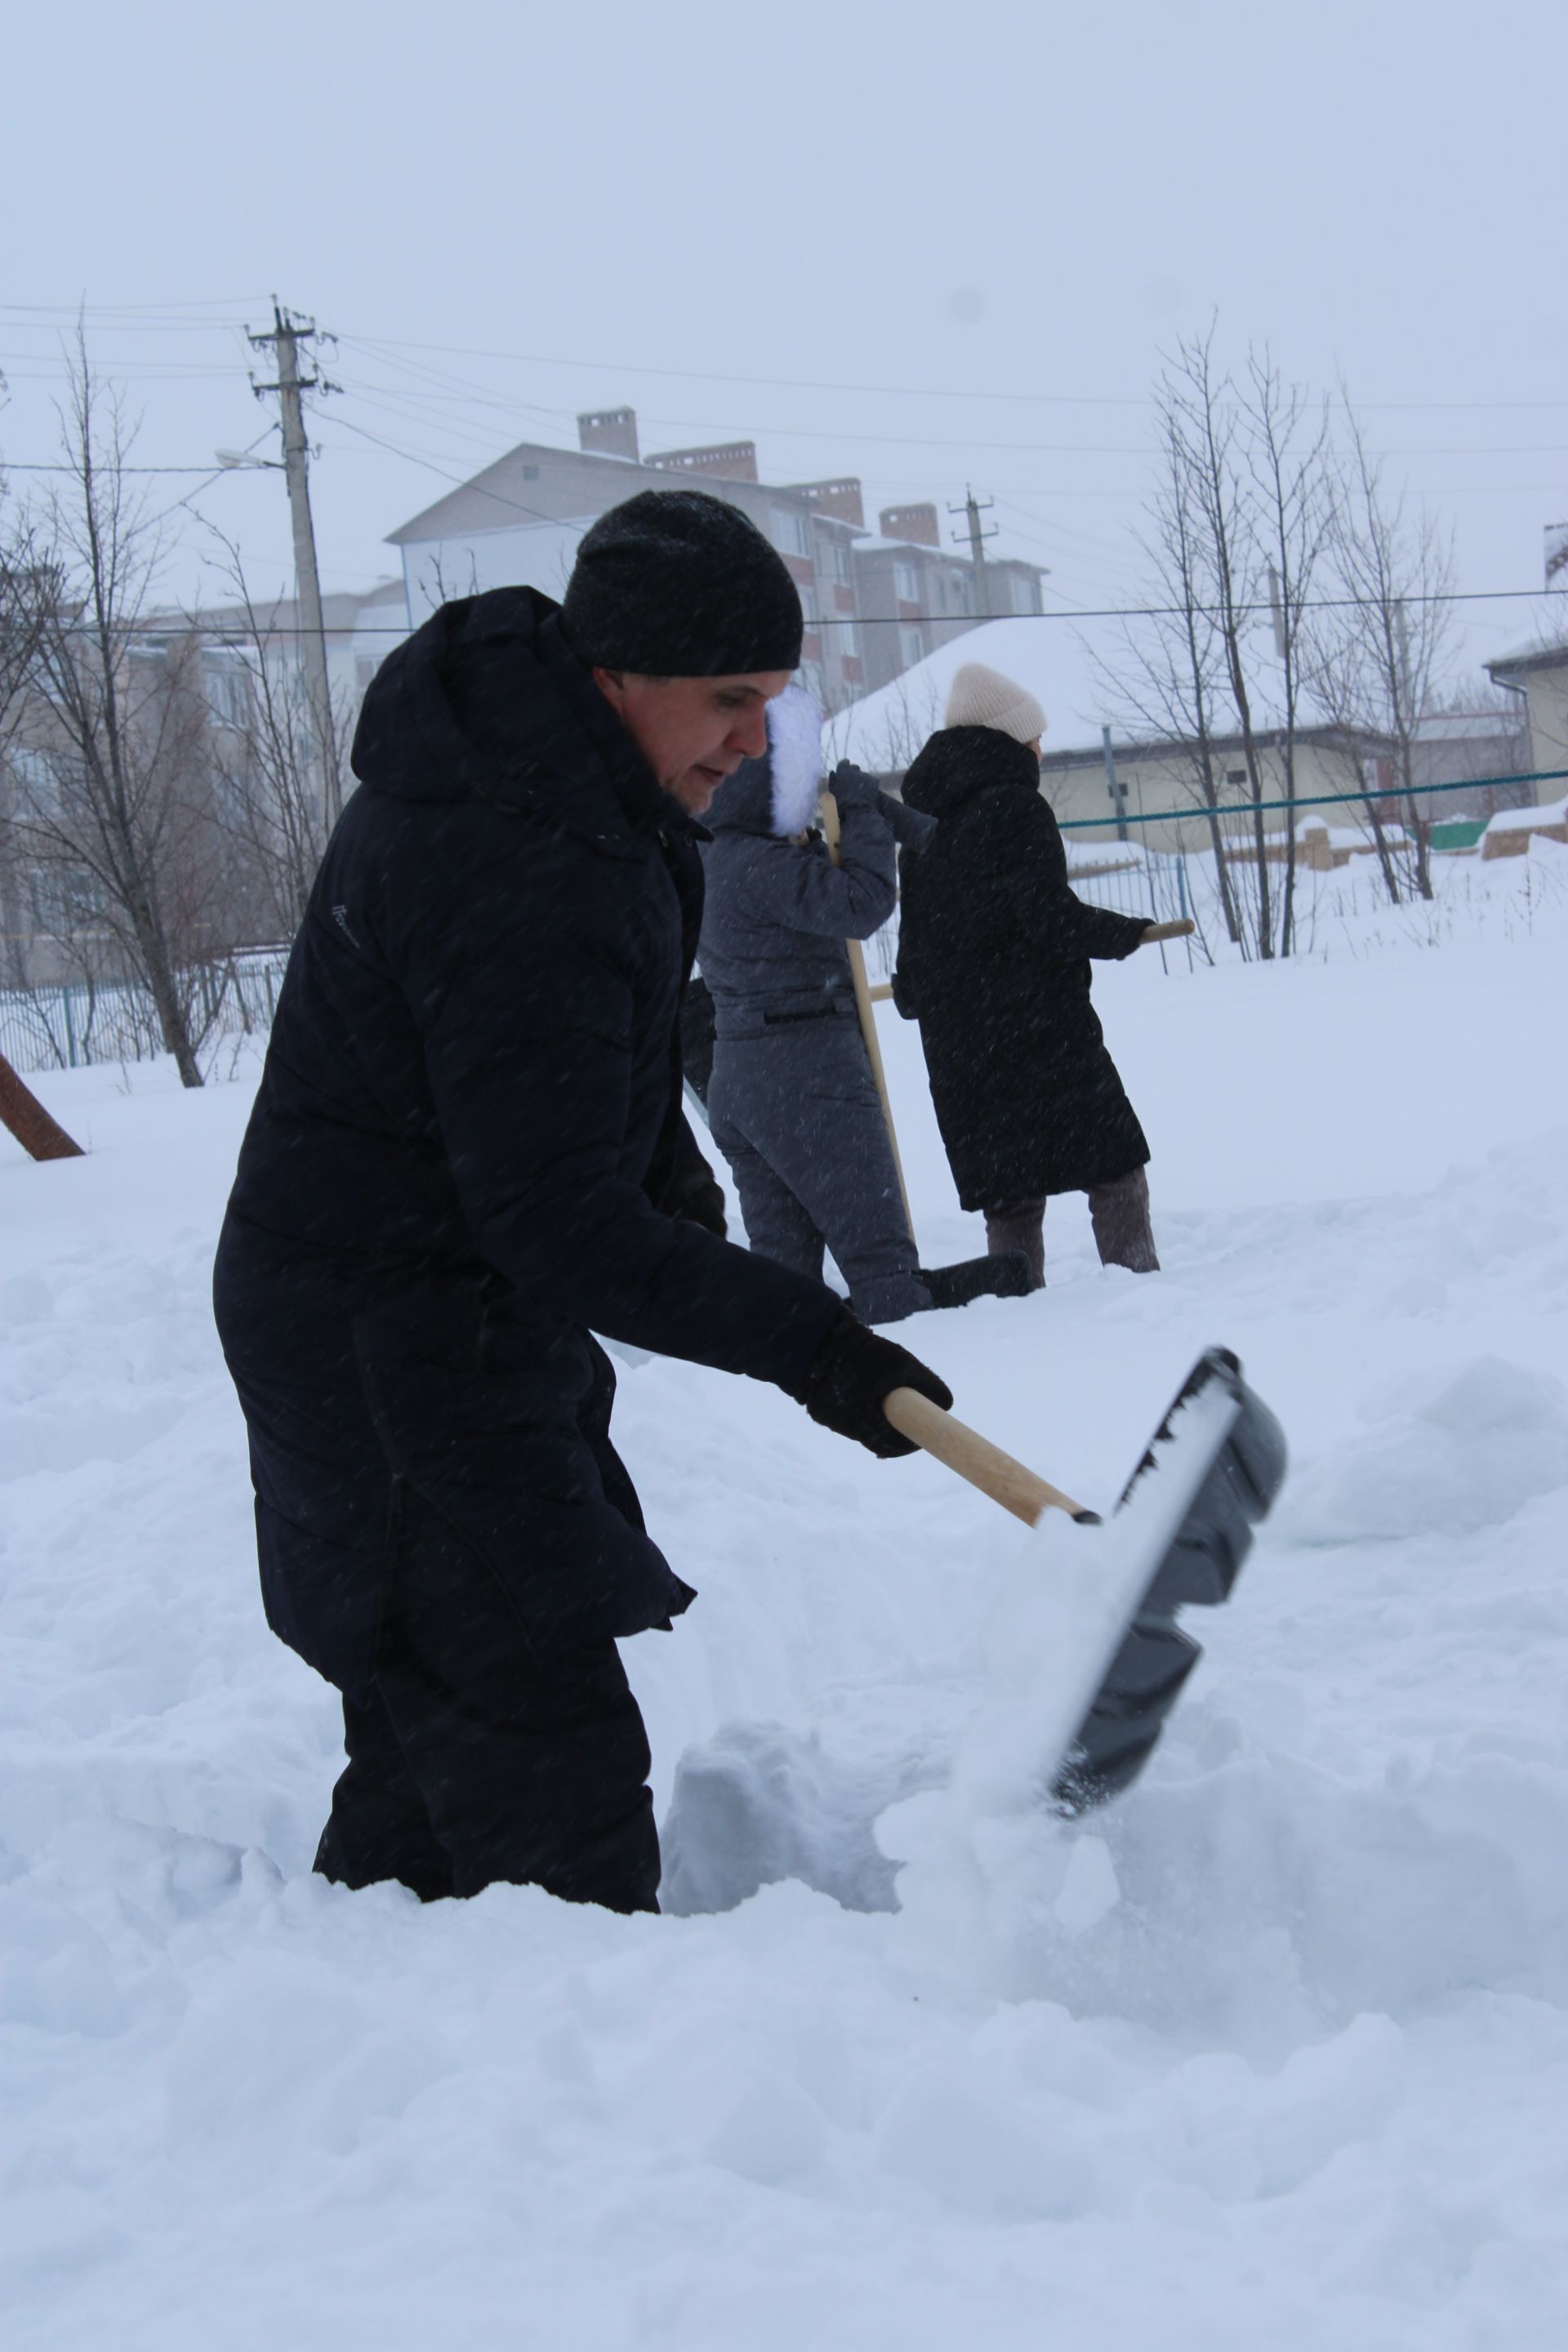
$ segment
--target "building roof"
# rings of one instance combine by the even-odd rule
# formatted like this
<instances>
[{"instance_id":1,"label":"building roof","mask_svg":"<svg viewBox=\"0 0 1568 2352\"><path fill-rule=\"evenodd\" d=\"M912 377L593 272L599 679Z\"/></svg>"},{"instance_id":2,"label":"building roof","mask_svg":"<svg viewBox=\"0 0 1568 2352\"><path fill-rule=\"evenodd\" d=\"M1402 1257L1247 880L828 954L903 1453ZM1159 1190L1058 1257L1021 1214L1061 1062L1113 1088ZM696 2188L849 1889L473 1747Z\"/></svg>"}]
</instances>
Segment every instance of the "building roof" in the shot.
<instances>
[{"instance_id":1,"label":"building roof","mask_svg":"<svg viewBox=\"0 0 1568 2352\"><path fill-rule=\"evenodd\" d=\"M1372 730L1331 724L1296 727L1294 738L1297 744L1375 754L1389 748L1387 739ZM1110 748L1114 758L1130 765L1147 760L1189 759L1194 747L1191 739L1153 739L1114 740ZM1042 755L1042 769L1062 771L1079 766L1094 767L1103 765L1104 744L1099 746L1047 751ZM1209 736L1210 750L1219 755L1240 755L1245 751L1245 738L1238 732ZM1259 750L1280 748L1287 740L1287 730L1280 728L1255 728L1251 740Z\"/></svg>"},{"instance_id":2,"label":"building roof","mask_svg":"<svg viewBox=\"0 0 1568 2352\"><path fill-rule=\"evenodd\" d=\"M1496 682L1504 682L1504 673L1521 674L1568 666L1568 638L1552 641L1537 641L1514 652L1488 659L1483 665Z\"/></svg>"},{"instance_id":3,"label":"building roof","mask_svg":"<svg viewBox=\"0 0 1568 2352\"><path fill-rule=\"evenodd\" d=\"M608 453L524 441L386 536L389 544L401 545L482 531L591 520L605 508L593 497L584 498L590 485L611 492L605 504L615 504L644 488L699 488L743 504L745 491L783 501L809 514L825 526L853 537L856 528L817 508L800 489L783 485L683 471Z\"/></svg>"},{"instance_id":4,"label":"building roof","mask_svg":"<svg viewBox=\"0 0 1568 2352\"><path fill-rule=\"evenodd\" d=\"M1444 711L1426 714L1416 721L1412 739L1419 742L1474 742L1517 737L1520 722L1513 706L1473 711Z\"/></svg>"}]
</instances>

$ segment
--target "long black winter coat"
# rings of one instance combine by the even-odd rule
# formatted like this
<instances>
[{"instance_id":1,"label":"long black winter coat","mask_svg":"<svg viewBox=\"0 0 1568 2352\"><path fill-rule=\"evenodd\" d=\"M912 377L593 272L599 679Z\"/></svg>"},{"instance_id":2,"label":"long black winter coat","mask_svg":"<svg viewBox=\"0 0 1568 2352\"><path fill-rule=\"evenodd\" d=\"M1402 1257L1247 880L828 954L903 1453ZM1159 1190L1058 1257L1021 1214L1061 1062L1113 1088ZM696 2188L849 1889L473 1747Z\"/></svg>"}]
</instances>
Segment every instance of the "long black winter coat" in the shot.
<instances>
[{"instance_id":1,"label":"long black winter coat","mask_svg":"<svg viewBox=\"0 0 1568 2352\"><path fill-rule=\"evenodd\" d=\"M904 856L896 1004L919 1022L935 1109L963 1206L974 1210L1097 1186L1147 1162L1149 1149L1109 1054L1090 1001L1090 958L1123 959L1138 947L1145 921L1083 905L1071 890L1058 827L1041 793L1035 753L996 730L963 726L937 732L905 777L905 802L939 821L929 845Z\"/></svg>"},{"instance_id":2,"label":"long black winter coat","mask_svg":"<svg viewBox=\"0 0 1568 2352\"><path fill-rule=\"evenodd\" d=\"M677 1009L700 920L701 875L690 824L666 795L567 645L553 605L530 590L505 589L445 606L384 663L366 698L353 759L362 783L334 833L292 954L220 1244L215 1293L221 1334L249 1424L264 1595L273 1629L344 1689L371 1676L389 1522L412 1486L492 1563L539 1646L601 1640L663 1622L691 1598L643 1531L635 1496L607 1442L610 1367L589 1331L792 1387L799 1381L838 1307L830 1292L662 1213L695 1149L681 1114Z\"/></svg>"}]
</instances>

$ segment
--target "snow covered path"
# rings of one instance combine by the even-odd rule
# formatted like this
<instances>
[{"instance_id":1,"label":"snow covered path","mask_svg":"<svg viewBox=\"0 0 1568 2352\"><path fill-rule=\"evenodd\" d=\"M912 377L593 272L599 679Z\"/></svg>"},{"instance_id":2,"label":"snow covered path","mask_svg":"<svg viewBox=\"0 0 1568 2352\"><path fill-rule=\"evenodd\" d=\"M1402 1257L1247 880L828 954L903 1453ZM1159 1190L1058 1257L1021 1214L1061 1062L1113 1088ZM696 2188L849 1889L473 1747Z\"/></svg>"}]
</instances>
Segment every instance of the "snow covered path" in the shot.
<instances>
[{"instance_id":1,"label":"snow covered path","mask_svg":"<svg viewBox=\"0 0 1568 2352\"><path fill-rule=\"evenodd\" d=\"M1229 1341L1291 1433L1296 1474L1230 1608L1194 1626L1207 1653L1155 1764L1126 1801L1037 1852L1028 1905L913 1902L903 1914L853 1912L795 1882L719 1916L623 1921L512 1888L426 1910L396 1889L349 1896L308 1875L339 1751L335 1699L266 1634L255 1594L241 1432L206 1318L206 1266L247 1089L181 1096L160 1068L39 1082L92 1156L40 1171L0 1150L0 2294L9 2345L68 2352L528 2345L769 2352L1100 2347L1121 2331L1168 2352L1529 2352L1558 2343L1568 2291L1568 1321L1566 926L1543 920L1520 934L1264 971L1106 971L1096 1001L1152 1141L1161 1278L1101 1274L1079 1202L1051 1210L1047 1293L923 1321L912 1339L952 1381L963 1415L1098 1502L1110 1496L1197 1346ZM733 1722L819 1740L822 1772L890 1799L936 1776L989 1689L985 1613L1024 1538L929 1462L877 1465L751 1384L658 1363L624 1376L616 1426L655 1529L702 1597L675 1633L627 1645L655 1743L662 1811L679 1753ZM949 1190L909 1031L886 1039L925 1255L953 1257L977 1245Z\"/></svg>"}]
</instances>

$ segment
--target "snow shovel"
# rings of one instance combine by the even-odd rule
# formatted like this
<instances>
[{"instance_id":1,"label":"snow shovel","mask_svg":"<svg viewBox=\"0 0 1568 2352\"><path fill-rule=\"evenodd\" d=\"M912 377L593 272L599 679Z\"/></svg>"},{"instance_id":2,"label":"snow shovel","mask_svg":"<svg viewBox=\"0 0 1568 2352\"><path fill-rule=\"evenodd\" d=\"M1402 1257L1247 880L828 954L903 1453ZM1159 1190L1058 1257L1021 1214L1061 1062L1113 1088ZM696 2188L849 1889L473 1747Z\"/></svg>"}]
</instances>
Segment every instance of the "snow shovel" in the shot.
<instances>
[{"instance_id":1,"label":"snow shovel","mask_svg":"<svg viewBox=\"0 0 1568 2352\"><path fill-rule=\"evenodd\" d=\"M1225 1602L1284 1480L1288 1450L1280 1423L1244 1381L1237 1357L1224 1347L1211 1347L1197 1360L1105 1521L911 1389L895 1389L883 1402L895 1428L1043 1536L1062 1530L1040 1560L1050 1597L1039 1752L1051 1759L1045 1778L1054 1807L1066 1813L1084 1812L1123 1791L1140 1774L1202 1649L1175 1622L1184 1606ZM1065 1521L1082 1532L1067 1539Z\"/></svg>"}]
</instances>

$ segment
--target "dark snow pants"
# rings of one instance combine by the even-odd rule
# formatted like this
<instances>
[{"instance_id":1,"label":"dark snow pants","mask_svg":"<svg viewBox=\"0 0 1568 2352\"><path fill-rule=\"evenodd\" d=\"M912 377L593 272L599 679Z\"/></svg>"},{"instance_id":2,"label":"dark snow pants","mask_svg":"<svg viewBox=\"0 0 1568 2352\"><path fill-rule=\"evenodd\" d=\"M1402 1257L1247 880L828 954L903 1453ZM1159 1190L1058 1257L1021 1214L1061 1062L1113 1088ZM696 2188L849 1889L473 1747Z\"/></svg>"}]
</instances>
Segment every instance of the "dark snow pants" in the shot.
<instances>
[{"instance_id":1,"label":"dark snow pants","mask_svg":"<svg viewBox=\"0 0 1568 2352\"><path fill-rule=\"evenodd\" d=\"M651 1759L641 1717L613 1642L534 1654L512 1601L482 1554L426 1503L405 1491L397 1499L375 1680L363 1698L343 1700L348 1767L338 1782L314 1866L325 1876L353 1887L395 1878L426 1900L474 1895L494 1881L536 1884L557 1896L620 1911L656 1910L660 1859L647 1775Z\"/></svg>"},{"instance_id":2,"label":"dark snow pants","mask_svg":"<svg viewBox=\"0 0 1568 2352\"><path fill-rule=\"evenodd\" d=\"M399 1880L423 1897L473 1895L493 1881L524 1882L620 1912L656 1908L659 1865L644 1727L612 1640L532 1639L491 1555L399 1471L374 1422L349 1308L323 1272L226 1230L214 1287L219 1330L247 1424L268 1616L274 1630L342 1690L347 1767L338 1782L316 1862L321 1874L352 1886ZM609 1439L614 1372L595 1351L594 1385L579 1405L578 1424L617 1523L641 1530L638 1499ZM533 1505L521 1486L500 1503L513 1517L515 1549L527 1559ZM552 1454L542 1499L559 1498L561 1461ZM474 1396L476 1425L505 1399ZM521 1465L539 1451L520 1428L516 1451ZM604 1570L592 1550L581 1562L584 1582ZM446 1402L460 1417L464 1393L457 1382Z\"/></svg>"},{"instance_id":3,"label":"dark snow pants","mask_svg":"<svg viewBox=\"0 0 1568 2352\"><path fill-rule=\"evenodd\" d=\"M1100 1263L1120 1265L1139 1273L1160 1270L1151 1223L1149 1188L1145 1170L1140 1166L1121 1177L1089 1189L1087 1195ZM991 1255L1021 1251L1028 1256L1037 1286L1045 1283L1043 1218L1047 1203L1044 1198L999 1203L985 1212L986 1244Z\"/></svg>"},{"instance_id":4,"label":"dark snow pants","mask_svg":"<svg viewBox=\"0 0 1568 2352\"><path fill-rule=\"evenodd\" d=\"M825 1245L847 1283L853 1310L868 1325L890 1322L929 1307L879 1097L853 1011L822 1015L759 1017L754 1034L718 1035L708 1101L711 1134L733 1172L751 1249L804 1275L821 1279Z\"/></svg>"}]
</instances>

